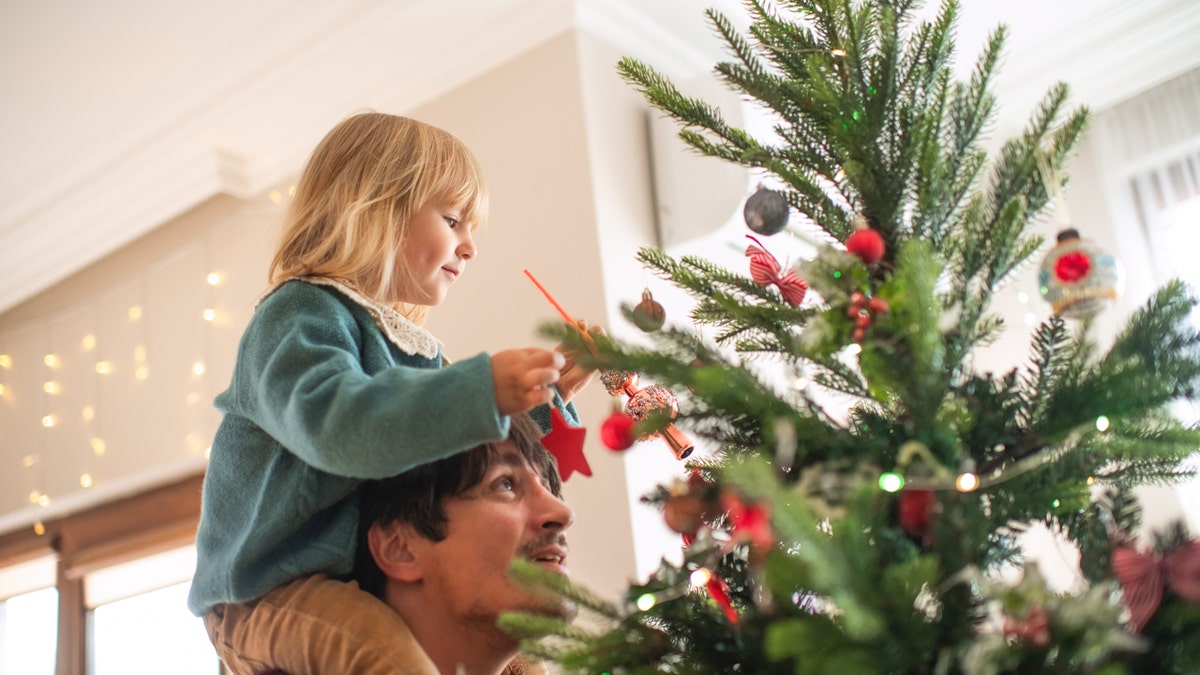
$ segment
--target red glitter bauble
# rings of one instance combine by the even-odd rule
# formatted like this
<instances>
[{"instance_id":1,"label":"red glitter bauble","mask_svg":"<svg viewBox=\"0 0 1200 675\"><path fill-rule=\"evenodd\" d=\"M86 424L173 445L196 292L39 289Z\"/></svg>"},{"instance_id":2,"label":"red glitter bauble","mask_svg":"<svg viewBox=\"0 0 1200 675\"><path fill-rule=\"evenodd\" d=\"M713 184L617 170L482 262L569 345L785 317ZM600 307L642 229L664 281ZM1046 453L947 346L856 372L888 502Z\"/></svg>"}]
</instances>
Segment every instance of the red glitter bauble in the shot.
<instances>
[{"instance_id":1,"label":"red glitter bauble","mask_svg":"<svg viewBox=\"0 0 1200 675\"><path fill-rule=\"evenodd\" d=\"M603 422L600 431L600 436L603 444L608 448L615 451L622 451L631 447L636 440L633 432L634 420L627 415L619 412L613 414Z\"/></svg>"},{"instance_id":2,"label":"red glitter bauble","mask_svg":"<svg viewBox=\"0 0 1200 675\"><path fill-rule=\"evenodd\" d=\"M638 382L638 374L631 371L605 369L600 371L600 379L610 396L619 396L636 390Z\"/></svg>"},{"instance_id":3,"label":"red glitter bauble","mask_svg":"<svg viewBox=\"0 0 1200 675\"><path fill-rule=\"evenodd\" d=\"M885 250L885 244L883 238L877 231L870 229L862 229L856 231L849 236L845 242L847 251L856 256L867 265L877 264L883 257Z\"/></svg>"},{"instance_id":4,"label":"red glitter bauble","mask_svg":"<svg viewBox=\"0 0 1200 675\"><path fill-rule=\"evenodd\" d=\"M899 495L898 502L897 519L900 525L905 531L914 536L923 537L928 533L935 502L933 492L929 490L905 490Z\"/></svg>"},{"instance_id":5,"label":"red glitter bauble","mask_svg":"<svg viewBox=\"0 0 1200 675\"><path fill-rule=\"evenodd\" d=\"M676 416L678 409L677 401L673 393L668 389L660 385L651 385L640 390L627 401L623 412L637 422L643 422L651 412L662 410L672 419Z\"/></svg>"}]
</instances>

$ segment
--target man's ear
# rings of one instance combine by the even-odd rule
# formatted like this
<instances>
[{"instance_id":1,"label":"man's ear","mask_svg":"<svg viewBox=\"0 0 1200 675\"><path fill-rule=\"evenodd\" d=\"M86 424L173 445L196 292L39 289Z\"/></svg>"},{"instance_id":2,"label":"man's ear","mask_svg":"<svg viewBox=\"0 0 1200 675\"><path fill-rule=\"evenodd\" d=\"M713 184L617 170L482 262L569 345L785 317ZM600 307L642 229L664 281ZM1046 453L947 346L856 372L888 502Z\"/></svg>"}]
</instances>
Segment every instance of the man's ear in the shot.
<instances>
[{"instance_id":1,"label":"man's ear","mask_svg":"<svg viewBox=\"0 0 1200 675\"><path fill-rule=\"evenodd\" d=\"M413 545L419 536L411 526L403 523L394 522L384 525L375 522L368 530L368 545L374 561L386 577L408 583L420 581L423 576Z\"/></svg>"}]
</instances>

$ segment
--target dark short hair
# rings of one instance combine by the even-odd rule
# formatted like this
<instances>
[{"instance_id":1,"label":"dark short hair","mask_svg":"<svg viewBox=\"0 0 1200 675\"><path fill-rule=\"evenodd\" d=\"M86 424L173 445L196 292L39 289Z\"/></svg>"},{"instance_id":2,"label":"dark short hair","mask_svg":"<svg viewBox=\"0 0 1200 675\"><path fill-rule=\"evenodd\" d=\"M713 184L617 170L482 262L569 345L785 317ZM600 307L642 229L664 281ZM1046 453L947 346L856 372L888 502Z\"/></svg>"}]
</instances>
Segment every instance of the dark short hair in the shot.
<instances>
[{"instance_id":1,"label":"dark short hair","mask_svg":"<svg viewBox=\"0 0 1200 675\"><path fill-rule=\"evenodd\" d=\"M498 452L495 444L484 444L444 459L419 466L393 477L365 482L360 489L360 521L355 566L352 577L365 590L381 598L386 579L372 557L367 541L367 533L373 524L385 525L398 522L412 526L419 534L433 541L445 539L447 520L444 501L469 491L483 480ZM552 493L561 498L561 484L555 459L541 443L541 427L525 413L511 416L510 431L507 439L538 474L546 480Z\"/></svg>"}]
</instances>

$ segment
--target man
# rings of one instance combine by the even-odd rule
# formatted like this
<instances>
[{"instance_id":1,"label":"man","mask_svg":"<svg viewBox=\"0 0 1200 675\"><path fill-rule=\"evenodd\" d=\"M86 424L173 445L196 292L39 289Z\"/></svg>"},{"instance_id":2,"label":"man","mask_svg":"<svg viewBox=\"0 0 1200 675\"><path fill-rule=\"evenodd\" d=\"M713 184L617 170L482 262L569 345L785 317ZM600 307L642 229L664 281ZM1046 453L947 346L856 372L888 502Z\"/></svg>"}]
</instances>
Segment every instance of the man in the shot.
<instances>
[{"instance_id":1,"label":"man","mask_svg":"<svg viewBox=\"0 0 1200 675\"><path fill-rule=\"evenodd\" d=\"M403 619L420 649L413 648L413 672L447 675L489 675L545 672L543 667L516 660L519 640L495 626L501 612L516 610L561 614L567 610L559 602L515 584L506 573L510 562L519 556L566 575L566 531L574 521L572 511L561 501L561 486L553 457L541 446L539 426L526 416L513 416L509 440L472 450L365 486L362 493L361 535L355 577L364 589L377 595Z\"/></svg>"}]
</instances>

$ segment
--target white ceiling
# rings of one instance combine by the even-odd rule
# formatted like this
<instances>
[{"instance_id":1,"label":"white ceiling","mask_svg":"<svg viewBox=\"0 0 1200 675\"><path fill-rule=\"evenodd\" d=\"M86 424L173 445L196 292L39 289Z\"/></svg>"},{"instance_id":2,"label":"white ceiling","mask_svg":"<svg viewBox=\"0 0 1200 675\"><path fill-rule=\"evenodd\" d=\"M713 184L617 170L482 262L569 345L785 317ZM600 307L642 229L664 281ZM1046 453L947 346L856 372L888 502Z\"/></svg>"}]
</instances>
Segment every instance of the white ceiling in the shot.
<instances>
[{"instance_id":1,"label":"white ceiling","mask_svg":"<svg viewBox=\"0 0 1200 675\"><path fill-rule=\"evenodd\" d=\"M329 125L358 108L404 112L575 26L671 72L706 65L723 56L702 15L709 5L736 15L737 0L205 0L5 1L0 3L0 255L0 313L216 193L254 196L291 174ZM1200 65L1200 2L1193 0L965 0L959 32L959 61L972 63L987 32L1001 21L1012 28L998 91L1002 105L997 131L1010 132L1054 80L1071 83L1074 101L1100 109Z\"/></svg>"}]
</instances>

